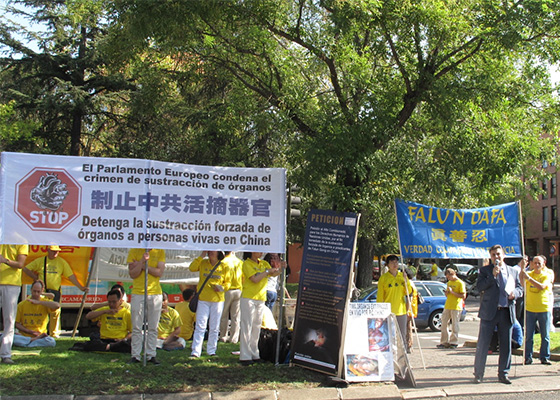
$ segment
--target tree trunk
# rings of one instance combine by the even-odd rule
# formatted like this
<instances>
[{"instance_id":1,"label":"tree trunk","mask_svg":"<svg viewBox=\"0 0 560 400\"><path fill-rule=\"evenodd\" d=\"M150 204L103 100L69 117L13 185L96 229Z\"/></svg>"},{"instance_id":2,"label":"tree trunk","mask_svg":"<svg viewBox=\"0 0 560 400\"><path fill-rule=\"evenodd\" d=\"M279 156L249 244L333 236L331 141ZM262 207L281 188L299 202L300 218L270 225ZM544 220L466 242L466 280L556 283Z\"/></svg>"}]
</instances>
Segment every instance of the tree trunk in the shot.
<instances>
[{"instance_id":1,"label":"tree trunk","mask_svg":"<svg viewBox=\"0 0 560 400\"><path fill-rule=\"evenodd\" d=\"M358 240L358 255L359 259L357 273L356 281L356 285L359 289L366 288L372 285L373 264L374 250L374 240L366 237L360 237Z\"/></svg>"},{"instance_id":2,"label":"tree trunk","mask_svg":"<svg viewBox=\"0 0 560 400\"><path fill-rule=\"evenodd\" d=\"M79 156L81 152L81 142L82 120L82 113L79 109L75 109L72 116L73 120L72 123L71 138L70 155L75 156Z\"/></svg>"}]
</instances>

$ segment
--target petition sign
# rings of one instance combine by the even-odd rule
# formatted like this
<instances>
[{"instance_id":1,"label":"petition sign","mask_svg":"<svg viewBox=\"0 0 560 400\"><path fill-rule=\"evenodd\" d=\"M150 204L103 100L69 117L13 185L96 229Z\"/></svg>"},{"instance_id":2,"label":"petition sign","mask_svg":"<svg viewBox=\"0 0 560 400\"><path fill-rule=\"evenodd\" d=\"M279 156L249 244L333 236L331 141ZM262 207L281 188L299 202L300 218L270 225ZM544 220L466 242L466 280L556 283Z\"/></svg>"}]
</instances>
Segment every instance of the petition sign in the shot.
<instances>
[{"instance_id":1,"label":"petition sign","mask_svg":"<svg viewBox=\"0 0 560 400\"><path fill-rule=\"evenodd\" d=\"M59 156L4 152L1 156L0 211L0 243L61 244L75 246L153 248L195 250L236 250L284 252L285 236L285 170L273 168L237 168L190 165L147 160Z\"/></svg>"}]
</instances>

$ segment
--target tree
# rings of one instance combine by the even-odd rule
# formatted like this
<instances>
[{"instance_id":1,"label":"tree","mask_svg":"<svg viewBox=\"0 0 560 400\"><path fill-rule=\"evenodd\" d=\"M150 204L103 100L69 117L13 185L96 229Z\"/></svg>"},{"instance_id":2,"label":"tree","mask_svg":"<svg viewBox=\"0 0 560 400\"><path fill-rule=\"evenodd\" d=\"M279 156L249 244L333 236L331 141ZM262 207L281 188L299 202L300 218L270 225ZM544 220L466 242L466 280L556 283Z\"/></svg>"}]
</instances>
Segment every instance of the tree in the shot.
<instances>
[{"instance_id":1,"label":"tree","mask_svg":"<svg viewBox=\"0 0 560 400\"><path fill-rule=\"evenodd\" d=\"M13 14L25 16L29 20L45 28L44 32L35 33L5 21L0 30L0 42L8 56L0 59L0 67L2 102L14 101L16 111L21 119L35 122L35 151L75 155L97 153L104 134L112 129L121 116L121 105L128 92L135 88L119 72L108 74L106 55L102 49L106 28L106 2L87 0L15 0L9 9ZM32 38L39 48L36 52L29 44L16 37Z\"/></svg>"},{"instance_id":2,"label":"tree","mask_svg":"<svg viewBox=\"0 0 560 400\"><path fill-rule=\"evenodd\" d=\"M191 55L247 88L258 98L267 101L274 111L292 123L287 163L294 166L293 177L317 206L361 212L360 262L357 284L360 288L370 283L374 242L388 250L395 237L392 201L399 197L444 207L484 206L519 192L525 183L539 177L541 160L554 157L557 126L557 99L553 96L546 65L558 59L560 3L547 0L520 2L488 0L447 2L439 0L400 1L280 0L250 1L160 2L117 0L119 36L126 37L129 50L143 52L147 45L167 54Z\"/></svg>"}]
</instances>

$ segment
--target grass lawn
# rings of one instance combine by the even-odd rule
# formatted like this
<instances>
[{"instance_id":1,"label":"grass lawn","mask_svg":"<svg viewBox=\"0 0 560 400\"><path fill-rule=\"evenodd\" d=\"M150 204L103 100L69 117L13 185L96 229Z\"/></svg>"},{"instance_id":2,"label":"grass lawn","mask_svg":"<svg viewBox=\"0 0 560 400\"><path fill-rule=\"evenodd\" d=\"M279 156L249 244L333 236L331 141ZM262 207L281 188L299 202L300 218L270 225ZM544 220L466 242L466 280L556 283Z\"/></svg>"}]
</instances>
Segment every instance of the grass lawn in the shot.
<instances>
[{"instance_id":1,"label":"grass lawn","mask_svg":"<svg viewBox=\"0 0 560 400\"><path fill-rule=\"evenodd\" d=\"M104 353L87 353L68 350L76 340L64 337L57 340L57 347L38 350L15 348L13 356L14 365L1 365L2 383L0 387L0 395L27 395L68 394L81 395L184 392L206 391L213 392L223 391L309 388L322 386L326 380L326 375L302 368L283 366L276 367L271 363L261 363L246 367L238 365L238 356L230 353L239 350L239 345L219 343L217 358L201 357L194 360L189 359L190 349L169 352L158 349L158 358L162 364L158 366L137 364L131 365L125 363L130 359L130 354Z\"/></svg>"},{"instance_id":2,"label":"grass lawn","mask_svg":"<svg viewBox=\"0 0 560 400\"><path fill-rule=\"evenodd\" d=\"M560 332L552 332L554 333L550 333L550 349L551 353L560 353ZM534 337L534 351L539 351L541 342L540 334L535 334Z\"/></svg>"}]
</instances>

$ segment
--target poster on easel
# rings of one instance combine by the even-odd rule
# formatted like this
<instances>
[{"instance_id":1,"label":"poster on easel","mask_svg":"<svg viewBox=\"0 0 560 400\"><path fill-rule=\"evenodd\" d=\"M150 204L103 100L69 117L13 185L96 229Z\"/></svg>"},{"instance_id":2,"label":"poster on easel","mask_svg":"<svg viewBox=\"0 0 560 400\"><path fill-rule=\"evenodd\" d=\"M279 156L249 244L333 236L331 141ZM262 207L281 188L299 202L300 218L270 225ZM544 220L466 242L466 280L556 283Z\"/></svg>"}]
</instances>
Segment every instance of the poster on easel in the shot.
<instances>
[{"instance_id":1,"label":"poster on easel","mask_svg":"<svg viewBox=\"0 0 560 400\"><path fill-rule=\"evenodd\" d=\"M395 325L390 317L391 312L390 303L365 303L353 302L349 304L344 349L344 364L346 380L350 382L389 381L394 381L394 361L391 343L391 338L395 336Z\"/></svg>"},{"instance_id":2,"label":"poster on easel","mask_svg":"<svg viewBox=\"0 0 560 400\"><path fill-rule=\"evenodd\" d=\"M359 214L338 212L327 210L310 210L308 217L297 302L291 363L330 375L340 375L341 353L346 314L346 307L350 295L352 271L359 219Z\"/></svg>"}]
</instances>

